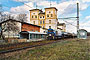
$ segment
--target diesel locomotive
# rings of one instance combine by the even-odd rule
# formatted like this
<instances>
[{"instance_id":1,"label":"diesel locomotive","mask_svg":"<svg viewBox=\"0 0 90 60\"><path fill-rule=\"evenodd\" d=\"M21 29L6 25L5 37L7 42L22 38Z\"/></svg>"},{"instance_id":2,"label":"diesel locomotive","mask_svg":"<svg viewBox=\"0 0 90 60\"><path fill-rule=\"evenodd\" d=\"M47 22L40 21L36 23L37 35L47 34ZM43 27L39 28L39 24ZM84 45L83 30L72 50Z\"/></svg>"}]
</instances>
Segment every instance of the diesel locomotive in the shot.
<instances>
[{"instance_id":1,"label":"diesel locomotive","mask_svg":"<svg viewBox=\"0 0 90 60\"><path fill-rule=\"evenodd\" d=\"M47 39L50 40L55 40L65 38L72 38L76 36L77 35L71 34L73 33L64 32L58 29L56 30L54 30L50 28L47 30Z\"/></svg>"}]
</instances>

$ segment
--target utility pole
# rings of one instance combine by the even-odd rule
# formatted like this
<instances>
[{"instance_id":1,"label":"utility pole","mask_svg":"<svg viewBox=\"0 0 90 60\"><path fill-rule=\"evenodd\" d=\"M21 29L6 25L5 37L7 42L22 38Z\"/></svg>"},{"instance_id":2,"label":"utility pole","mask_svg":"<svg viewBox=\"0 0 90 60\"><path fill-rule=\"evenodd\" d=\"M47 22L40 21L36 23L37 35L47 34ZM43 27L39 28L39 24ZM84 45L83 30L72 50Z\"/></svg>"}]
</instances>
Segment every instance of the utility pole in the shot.
<instances>
[{"instance_id":1,"label":"utility pole","mask_svg":"<svg viewBox=\"0 0 90 60\"><path fill-rule=\"evenodd\" d=\"M77 39L78 37L79 31L78 33L79 27L79 3L77 3Z\"/></svg>"},{"instance_id":2,"label":"utility pole","mask_svg":"<svg viewBox=\"0 0 90 60\"><path fill-rule=\"evenodd\" d=\"M37 5L37 1L36 4L36 10L38 6Z\"/></svg>"},{"instance_id":3,"label":"utility pole","mask_svg":"<svg viewBox=\"0 0 90 60\"><path fill-rule=\"evenodd\" d=\"M51 0L50 1L50 8L52 4L51 5Z\"/></svg>"}]
</instances>

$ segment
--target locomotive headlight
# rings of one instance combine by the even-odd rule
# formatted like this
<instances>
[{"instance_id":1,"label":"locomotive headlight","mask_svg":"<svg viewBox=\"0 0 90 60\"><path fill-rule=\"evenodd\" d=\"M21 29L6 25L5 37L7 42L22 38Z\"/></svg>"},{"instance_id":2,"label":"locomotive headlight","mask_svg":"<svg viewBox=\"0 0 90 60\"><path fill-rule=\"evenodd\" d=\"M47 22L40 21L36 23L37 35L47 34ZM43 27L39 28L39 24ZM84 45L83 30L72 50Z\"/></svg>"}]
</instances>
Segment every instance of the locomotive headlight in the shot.
<instances>
[{"instance_id":1,"label":"locomotive headlight","mask_svg":"<svg viewBox=\"0 0 90 60\"><path fill-rule=\"evenodd\" d=\"M48 35L51 36L51 34Z\"/></svg>"}]
</instances>

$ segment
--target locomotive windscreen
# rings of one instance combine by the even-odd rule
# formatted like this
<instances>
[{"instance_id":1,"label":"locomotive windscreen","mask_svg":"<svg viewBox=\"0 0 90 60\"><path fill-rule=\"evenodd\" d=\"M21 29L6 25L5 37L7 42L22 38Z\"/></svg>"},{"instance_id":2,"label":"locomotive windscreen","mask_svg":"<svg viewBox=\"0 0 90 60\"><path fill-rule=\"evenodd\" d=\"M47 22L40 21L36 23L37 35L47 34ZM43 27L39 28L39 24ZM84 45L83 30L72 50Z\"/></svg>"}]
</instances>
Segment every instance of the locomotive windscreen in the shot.
<instances>
[{"instance_id":1,"label":"locomotive windscreen","mask_svg":"<svg viewBox=\"0 0 90 60\"><path fill-rule=\"evenodd\" d=\"M48 32L53 32L53 29L48 29Z\"/></svg>"}]
</instances>

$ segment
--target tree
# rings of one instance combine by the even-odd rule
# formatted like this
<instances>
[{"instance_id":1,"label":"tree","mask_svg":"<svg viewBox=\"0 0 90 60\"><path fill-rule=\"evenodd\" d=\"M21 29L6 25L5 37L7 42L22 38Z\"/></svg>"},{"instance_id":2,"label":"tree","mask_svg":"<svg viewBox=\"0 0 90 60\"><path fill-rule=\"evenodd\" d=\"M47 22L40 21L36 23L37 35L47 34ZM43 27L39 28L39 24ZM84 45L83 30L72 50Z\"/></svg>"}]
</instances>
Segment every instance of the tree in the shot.
<instances>
[{"instance_id":1,"label":"tree","mask_svg":"<svg viewBox=\"0 0 90 60\"><path fill-rule=\"evenodd\" d=\"M3 40L5 40L5 37L4 32L8 32L8 34L11 30L12 31L14 32L12 33L19 32L19 27L18 27L16 22L13 21L9 22L11 21L4 23L3 24L2 26L1 24L1 31L0 35ZM2 7L2 5L0 5L0 23L4 21L12 19L13 20L17 20L23 22L27 22L27 19L26 14L21 14L17 15L16 19L14 16L13 16L9 14L3 14Z\"/></svg>"},{"instance_id":2,"label":"tree","mask_svg":"<svg viewBox=\"0 0 90 60\"><path fill-rule=\"evenodd\" d=\"M16 18L18 20L22 22L27 22L27 19L26 14L18 14Z\"/></svg>"},{"instance_id":3,"label":"tree","mask_svg":"<svg viewBox=\"0 0 90 60\"><path fill-rule=\"evenodd\" d=\"M15 19L13 19L14 17L9 15L9 17L8 15L9 21L4 23L3 26L4 26L3 30L4 32L8 32L10 36L10 32L13 32L13 37L15 32L16 34L18 32L19 34L20 29L19 31L19 27L16 21L12 21ZM11 33L11 35L12 35L12 34Z\"/></svg>"},{"instance_id":4,"label":"tree","mask_svg":"<svg viewBox=\"0 0 90 60\"><path fill-rule=\"evenodd\" d=\"M2 5L0 3L0 22L2 22L3 18L2 9ZM2 26L0 24L0 36L4 41L4 34L3 36Z\"/></svg>"},{"instance_id":5,"label":"tree","mask_svg":"<svg viewBox=\"0 0 90 60\"><path fill-rule=\"evenodd\" d=\"M13 37L14 35L14 33L21 31L19 29L19 27L13 16L12 16L8 14L9 15L4 16L4 17L3 21L8 20L9 20L9 21L2 23L1 28L2 26L1 30L2 28L1 33L1 35L4 40L5 40L5 33L7 33L8 31L8 39L10 34L12 35L10 32L13 32Z\"/></svg>"}]
</instances>

